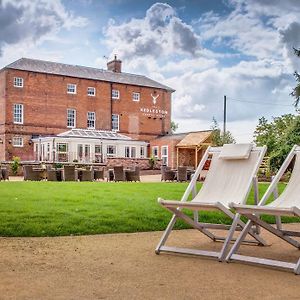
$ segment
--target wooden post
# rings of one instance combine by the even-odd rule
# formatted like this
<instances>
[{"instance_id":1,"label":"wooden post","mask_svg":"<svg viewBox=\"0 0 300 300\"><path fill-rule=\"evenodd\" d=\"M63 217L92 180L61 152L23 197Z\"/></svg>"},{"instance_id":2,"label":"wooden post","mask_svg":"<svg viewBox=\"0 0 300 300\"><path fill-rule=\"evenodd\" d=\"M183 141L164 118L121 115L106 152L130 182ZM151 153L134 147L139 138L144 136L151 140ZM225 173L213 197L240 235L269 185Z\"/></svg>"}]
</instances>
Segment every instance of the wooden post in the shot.
<instances>
[{"instance_id":1,"label":"wooden post","mask_svg":"<svg viewBox=\"0 0 300 300\"><path fill-rule=\"evenodd\" d=\"M197 165L198 155L198 150L196 145L195 150L195 168L196 170L198 163Z\"/></svg>"},{"instance_id":2,"label":"wooden post","mask_svg":"<svg viewBox=\"0 0 300 300\"><path fill-rule=\"evenodd\" d=\"M177 164L176 168L178 168L179 162L179 147L177 147L177 160L176 164Z\"/></svg>"},{"instance_id":3,"label":"wooden post","mask_svg":"<svg viewBox=\"0 0 300 300\"><path fill-rule=\"evenodd\" d=\"M225 94L224 96L224 105L223 112L224 116L223 119L224 117L223 122L223 143L225 143L226 129L226 122L227 114L226 116L227 104L227 99Z\"/></svg>"}]
</instances>

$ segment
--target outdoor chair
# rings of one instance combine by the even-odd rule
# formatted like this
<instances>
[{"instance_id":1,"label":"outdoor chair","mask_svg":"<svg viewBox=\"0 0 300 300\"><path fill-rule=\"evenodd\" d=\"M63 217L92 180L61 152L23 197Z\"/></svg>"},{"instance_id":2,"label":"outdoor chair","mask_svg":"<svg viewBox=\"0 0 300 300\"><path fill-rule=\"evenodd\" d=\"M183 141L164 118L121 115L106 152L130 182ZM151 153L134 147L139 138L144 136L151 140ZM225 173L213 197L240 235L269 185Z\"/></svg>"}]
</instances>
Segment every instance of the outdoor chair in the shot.
<instances>
[{"instance_id":1,"label":"outdoor chair","mask_svg":"<svg viewBox=\"0 0 300 300\"><path fill-rule=\"evenodd\" d=\"M187 173L187 167L183 166L179 167L178 166L177 175L177 180L178 182L187 181L188 178Z\"/></svg>"},{"instance_id":2,"label":"outdoor chair","mask_svg":"<svg viewBox=\"0 0 300 300\"><path fill-rule=\"evenodd\" d=\"M137 166L135 166L134 170L127 172L126 173L126 177L127 181L140 181L140 168Z\"/></svg>"},{"instance_id":3,"label":"outdoor chair","mask_svg":"<svg viewBox=\"0 0 300 300\"><path fill-rule=\"evenodd\" d=\"M81 181L93 181L94 179L94 171L91 167L90 170L82 170L81 173Z\"/></svg>"},{"instance_id":4,"label":"outdoor chair","mask_svg":"<svg viewBox=\"0 0 300 300\"><path fill-rule=\"evenodd\" d=\"M38 170L34 170L32 165L26 165L24 167L23 165L24 180L27 181L40 181L42 178L42 171Z\"/></svg>"},{"instance_id":5,"label":"outdoor chair","mask_svg":"<svg viewBox=\"0 0 300 300\"><path fill-rule=\"evenodd\" d=\"M205 223L199 220L199 211L219 211L223 213L233 220L235 216L229 209L229 203L246 203L252 184L254 184L256 204L258 201L258 189L256 175L257 171L266 151L266 147L254 147L250 144L232 144L221 147L209 147L206 151L196 170L194 175L180 201L158 199L159 204L174 214L156 249L156 254L162 252L170 252L214 257L223 262L228 252L234 229L241 231L245 224L238 217L236 218L238 227L234 228L230 225ZM205 235L213 241L224 241L222 248L219 252L199 250L164 246L178 218L181 219ZM209 156L212 156L212 163L201 189L197 193L197 180L206 161ZM248 240L247 243L252 243L264 246L265 242L258 234L258 228L251 228L249 233L254 239ZM211 232L210 229L217 230L229 230L226 237L220 237ZM193 218L188 216L182 209L186 209L194 212ZM192 195L192 201L187 201L191 193Z\"/></svg>"},{"instance_id":6,"label":"outdoor chair","mask_svg":"<svg viewBox=\"0 0 300 300\"><path fill-rule=\"evenodd\" d=\"M113 166L114 177L114 181L126 181L125 174L123 167L124 166L115 166L114 168Z\"/></svg>"},{"instance_id":7,"label":"outdoor chair","mask_svg":"<svg viewBox=\"0 0 300 300\"><path fill-rule=\"evenodd\" d=\"M161 168L161 181L173 181L175 178L175 174L176 176L175 172L170 169L170 167L167 167L165 166Z\"/></svg>"},{"instance_id":8,"label":"outdoor chair","mask_svg":"<svg viewBox=\"0 0 300 300\"><path fill-rule=\"evenodd\" d=\"M78 173L75 169L75 166L64 166L63 169L63 181L78 181Z\"/></svg>"},{"instance_id":9,"label":"outdoor chair","mask_svg":"<svg viewBox=\"0 0 300 300\"><path fill-rule=\"evenodd\" d=\"M237 239L226 258L227 261L235 260L249 263L253 263L268 266L276 267L293 270L295 274L300 274L300 255L297 262L293 263L276 260L266 259L236 254L243 240L253 225L258 225L265 229L274 235L280 238L300 250L300 242L291 237L300 237L300 232L284 230L281 221L281 216L289 216L300 217L300 187L299 183L300 175L300 146L295 145L289 154L257 206L233 203L230 205L237 213L247 217L249 220ZM291 163L294 157L296 158L292 174L288 183L281 195L278 198L277 185L282 176ZM276 222L276 227L272 226L259 218L260 214L275 216ZM273 192L275 200L269 204L265 204ZM236 226L236 218L232 225Z\"/></svg>"},{"instance_id":10,"label":"outdoor chair","mask_svg":"<svg viewBox=\"0 0 300 300\"><path fill-rule=\"evenodd\" d=\"M1 168L0 173L0 180L9 180L9 174L7 168Z\"/></svg>"},{"instance_id":11,"label":"outdoor chair","mask_svg":"<svg viewBox=\"0 0 300 300\"><path fill-rule=\"evenodd\" d=\"M94 169L94 180L104 180L104 168L100 168L102 169Z\"/></svg>"},{"instance_id":12,"label":"outdoor chair","mask_svg":"<svg viewBox=\"0 0 300 300\"><path fill-rule=\"evenodd\" d=\"M47 181L57 181L57 171L54 169L49 169L48 167L47 172Z\"/></svg>"}]
</instances>

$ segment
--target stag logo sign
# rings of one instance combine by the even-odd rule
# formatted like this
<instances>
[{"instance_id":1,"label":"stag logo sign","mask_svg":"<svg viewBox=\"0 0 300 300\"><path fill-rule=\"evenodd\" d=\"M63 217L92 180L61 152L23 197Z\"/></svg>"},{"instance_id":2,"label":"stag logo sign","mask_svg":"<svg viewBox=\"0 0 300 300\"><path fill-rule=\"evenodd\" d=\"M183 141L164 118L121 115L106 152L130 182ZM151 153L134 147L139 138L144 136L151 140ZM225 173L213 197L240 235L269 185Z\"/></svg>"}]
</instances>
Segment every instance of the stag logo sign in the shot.
<instances>
[{"instance_id":1,"label":"stag logo sign","mask_svg":"<svg viewBox=\"0 0 300 300\"><path fill-rule=\"evenodd\" d=\"M154 96L151 92L152 102L153 105L150 107L142 107L140 108L140 112L145 116L156 119L161 119L166 117L167 114L168 116L168 111L164 109L161 109L160 105L159 107L158 104L158 99L160 95L158 94L156 95L155 93Z\"/></svg>"},{"instance_id":2,"label":"stag logo sign","mask_svg":"<svg viewBox=\"0 0 300 300\"><path fill-rule=\"evenodd\" d=\"M152 95L152 92L151 94L153 105L156 105L158 97L159 97L159 94L155 96L156 95Z\"/></svg>"}]
</instances>

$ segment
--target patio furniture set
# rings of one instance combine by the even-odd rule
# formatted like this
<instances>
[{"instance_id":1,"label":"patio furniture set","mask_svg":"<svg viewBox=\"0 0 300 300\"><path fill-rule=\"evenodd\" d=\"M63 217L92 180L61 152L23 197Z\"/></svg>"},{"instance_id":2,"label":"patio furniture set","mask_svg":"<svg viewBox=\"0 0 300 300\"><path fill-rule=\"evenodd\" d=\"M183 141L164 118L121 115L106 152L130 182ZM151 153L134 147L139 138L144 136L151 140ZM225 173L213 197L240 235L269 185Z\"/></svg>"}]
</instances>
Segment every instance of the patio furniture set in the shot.
<instances>
[{"instance_id":1,"label":"patio furniture set","mask_svg":"<svg viewBox=\"0 0 300 300\"><path fill-rule=\"evenodd\" d=\"M121 181L140 181L140 169L137 165L133 168L125 168L122 166L116 166L112 168L114 169L109 169L108 172L107 180L110 181L116 181L114 182Z\"/></svg>"},{"instance_id":2,"label":"patio furniture set","mask_svg":"<svg viewBox=\"0 0 300 300\"><path fill-rule=\"evenodd\" d=\"M50 167L46 168L43 168L39 166L27 165L23 166L24 176L24 181L39 181L43 180L52 181L96 181L105 179L105 173L107 173L107 181L140 181L140 170L137 166L131 169L129 168L125 168L122 166L116 166L111 169L105 171L104 167L98 168L93 167L83 168L76 167L73 165L66 165L61 168L54 168Z\"/></svg>"},{"instance_id":3,"label":"patio furniture set","mask_svg":"<svg viewBox=\"0 0 300 300\"><path fill-rule=\"evenodd\" d=\"M170 167L164 166L161 169L161 181L174 181L181 182L190 181L194 173L195 172L193 168L184 166L180 166L176 169L171 169Z\"/></svg>"},{"instance_id":4,"label":"patio furniture set","mask_svg":"<svg viewBox=\"0 0 300 300\"><path fill-rule=\"evenodd\" d=\"M300 237L300 231L284 230L281 220L281 216L300 217L300 146L295 145L289 154L260 201L259 199L257 179L257 172L266 152L266 147L255 147L250 144L232 144L221 147L209 147L205 153L180 201L158 199L159 204L172 213L173 215L158 245L155 250L156 254L167 252L196 255L216 258L220 261L236 261L291 270L296 274L300 274L300 258L294 263L273 259L267 259L255 257L255 248L252 246L253 256L240 255L236 253L242 244L251 244L265 246L266 242L261 235L261 227L300 250L300 242L293 237ZM222 242L223 244L220 251L210 251L186 248L173 247L165 245L168 238L178 218L181 219L215 242ZM202 221L200 211L218 211L228 216L232 221L232 225L206 223ZM283 174L295 159L295 163L291 177L284 191L278 197L277 185ZM209 156L211 160L211 164L201 189L197 191L197 180ZM260 218L261 214L275 216L276 224L272 226ZM254 190L255 205L249 205L246 202L252 186ZM215 230L228 230L227 236L223 237L216 235ZM236 240L232 238L236 231L241 232ZM267 201L273 193L275 200L269 203ZM193 216L186 214L186 210L193 211ZM240 216L245 216L249 220L245 223ZM231 241L236 243L230 248ZM190 194L192 195L192 200L188 201ZM247 234L251 237L246 240Z\"/></svg>"},{"instance_id":5,"label":"patio furniture set","mask_svg":"<svg viewBox=\"0 0 300 300\"><path fill-rule=\"evenodd\" d=\"M51 167L47 168L37 167L30 165L23 166L24 176L24 180L35 181L45 180L50 181L91 181L104 180L104 168L96 168L92 167L86 168L78 168L73 165L67 166L67 165L61 168L53 168Z\"/></svg>"}]
</instances>

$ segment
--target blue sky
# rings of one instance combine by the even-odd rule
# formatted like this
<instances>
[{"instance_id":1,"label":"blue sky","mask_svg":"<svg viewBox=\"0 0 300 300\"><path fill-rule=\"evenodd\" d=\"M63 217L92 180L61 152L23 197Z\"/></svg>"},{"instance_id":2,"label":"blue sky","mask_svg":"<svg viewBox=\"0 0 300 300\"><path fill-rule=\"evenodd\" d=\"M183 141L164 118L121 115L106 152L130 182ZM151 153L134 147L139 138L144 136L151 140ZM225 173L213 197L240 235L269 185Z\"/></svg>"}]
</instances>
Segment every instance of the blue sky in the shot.
<instances>
[{"instance_id":1,"label":"blue sky","mask_svg":"<svg viewBox=\"0 0 300 300\"><path fill-rule=\"evenodd\" d=\"M75 1L61 0L0 0L0 68L21 57L28 57L102 68L106 68L106 57L112 58L115 53L123 62L123 71L146 75L176 89L173 95L172 119L179 123L179 131L202 130L210 128L213 116L222 126L222 103L224 94L228 96L228 126L237 140L242 142L251 141L254 129L259 117L264 116L268 118L286 113L294 113L293 100L289 95L295 83L293 76L294 70L300 70L300 60L293 55L292 47L300 47L300 0L219 0L182 0L162 2L152 1L117 0L79 0Z\"/></svg>"}]
</instances>

